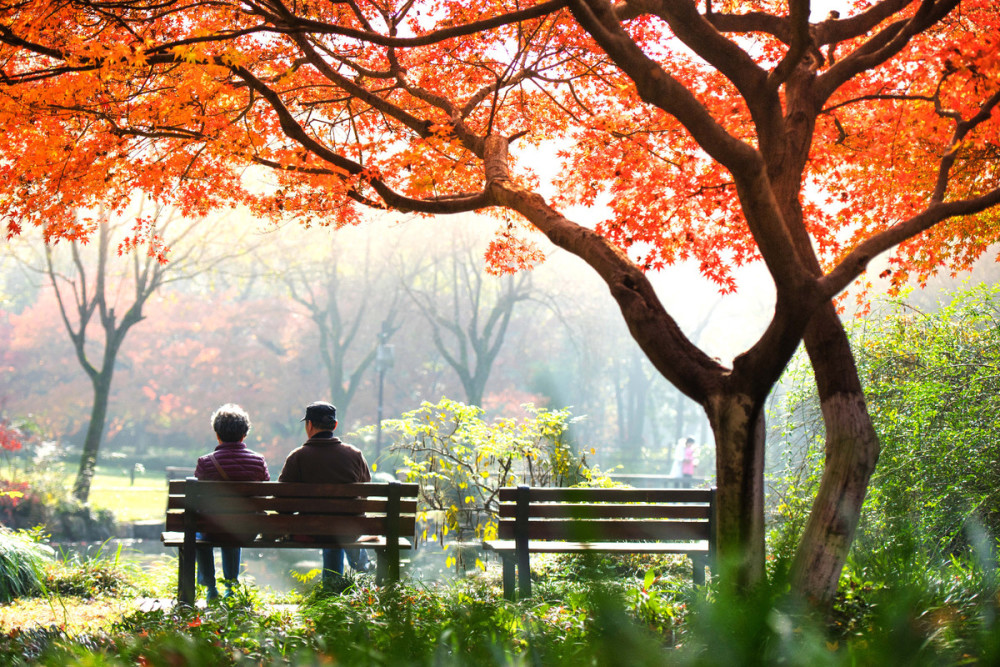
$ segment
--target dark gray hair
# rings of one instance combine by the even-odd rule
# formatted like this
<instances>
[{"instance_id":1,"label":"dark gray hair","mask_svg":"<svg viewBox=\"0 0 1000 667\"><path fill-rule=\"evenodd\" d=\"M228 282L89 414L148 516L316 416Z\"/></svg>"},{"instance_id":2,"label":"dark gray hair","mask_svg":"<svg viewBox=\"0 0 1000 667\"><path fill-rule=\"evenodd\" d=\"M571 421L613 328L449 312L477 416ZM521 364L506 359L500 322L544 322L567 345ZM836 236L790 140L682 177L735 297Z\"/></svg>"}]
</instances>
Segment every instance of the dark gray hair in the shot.
<instances>
[{"instance_id":1,"label":"dark gray hair","mask_svg":"<svg viewBox=\"0 0 1000 667\"><path fill-rule=\"evenodd\" d=\"M214 430L222 442L241 442L249 432L252 426L248 413L236 404L230 403L221 406L212 414L211 421Z\"/></svg>"}]
</instances>

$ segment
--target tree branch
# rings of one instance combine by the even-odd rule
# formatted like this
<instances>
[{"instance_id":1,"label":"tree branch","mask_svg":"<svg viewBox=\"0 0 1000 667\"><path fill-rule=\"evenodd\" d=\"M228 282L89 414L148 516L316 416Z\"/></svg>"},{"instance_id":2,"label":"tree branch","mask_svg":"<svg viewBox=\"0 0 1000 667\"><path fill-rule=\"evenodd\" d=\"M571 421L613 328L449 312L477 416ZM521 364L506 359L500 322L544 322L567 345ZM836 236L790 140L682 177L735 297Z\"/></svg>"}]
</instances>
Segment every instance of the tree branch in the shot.
<instances>
[{"instance_id":1,"label":"tree branch","mask_svg":"<svg viewBox=\"0 0 1000 667\"><path fill-rule=\"evenodd\" d=\"M934 201L922 212L860 243L838 263L836 267L820 280L818 286L824 297L831 298L847 287L851 282L863 273L872 259L902 242L914 237L949 218L976 214L1000 204L1000 187L980 196L959 201L945 202Z\"/></svg>"},{"instance_id":2,"label":"tree branch","mask_svg":"<svg viewBox=\"0 0 1000 667\"><path fill-rule=\"evenodd\" d=\"M922 32L948 14L959 4L960 0L922 0L920 8L912 18L897 21L884 28L854 51L839 61L817 77L815 88L817 104L821 105L842 85L862 72L872 69L886 62L900 52L914 36ZM888 0L876 7L886 9L896 7L901 0ZM850 23L846 21L838 23Z\"/></svg>"}]
</instances>

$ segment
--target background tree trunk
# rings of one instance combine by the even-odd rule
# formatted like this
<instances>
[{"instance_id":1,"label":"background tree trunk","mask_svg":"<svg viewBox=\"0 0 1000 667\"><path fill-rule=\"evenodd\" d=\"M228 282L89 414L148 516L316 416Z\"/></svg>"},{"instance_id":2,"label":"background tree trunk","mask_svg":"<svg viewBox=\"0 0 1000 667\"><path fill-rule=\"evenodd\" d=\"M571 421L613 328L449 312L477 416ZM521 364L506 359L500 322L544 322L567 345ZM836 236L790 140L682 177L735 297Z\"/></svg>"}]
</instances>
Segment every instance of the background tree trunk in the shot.
<instances>
[{"instance_id":1,"label":"background tree trunk","mask_svg":"<svg viewBox=\"0 0 1000 667\"><path fill-rule=\"evenodd\" d=\"M111 377L114 365L113 359L110 368L106 367L104 371L92 378L93 392L94 396L90 419L84 443L78 472L73 489L73 496L85 504L88 500L92 482L96 469L99 451L101 446L108 408L111 386Z\"/></svg>"}]
</instances>

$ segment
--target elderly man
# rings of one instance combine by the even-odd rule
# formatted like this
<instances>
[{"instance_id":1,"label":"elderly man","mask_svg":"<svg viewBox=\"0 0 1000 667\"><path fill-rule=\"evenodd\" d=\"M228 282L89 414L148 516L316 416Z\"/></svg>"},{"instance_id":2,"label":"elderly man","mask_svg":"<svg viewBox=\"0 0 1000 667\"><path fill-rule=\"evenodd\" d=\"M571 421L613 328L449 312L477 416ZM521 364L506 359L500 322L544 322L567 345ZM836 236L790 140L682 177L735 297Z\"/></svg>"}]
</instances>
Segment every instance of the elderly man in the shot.
<instances>
[{"instance_id":1,"label":"elderly man","mask_svg":"<svg viewBox=\"0 0 1000 667\"><path fill-rule=\"evenodd\" d=\"M279 477L279 482L344 483L371 482L371 474L367 462L359 449L343 442L333 434L338 424L335 405L324 402L315 402L307 406L303 420L308 439L304 444L290 453L286 459ZM344 548L323 549L323 581L328 584L332 582L333 574L342 575L344 567Z\"/></svg>"}]
</instances>

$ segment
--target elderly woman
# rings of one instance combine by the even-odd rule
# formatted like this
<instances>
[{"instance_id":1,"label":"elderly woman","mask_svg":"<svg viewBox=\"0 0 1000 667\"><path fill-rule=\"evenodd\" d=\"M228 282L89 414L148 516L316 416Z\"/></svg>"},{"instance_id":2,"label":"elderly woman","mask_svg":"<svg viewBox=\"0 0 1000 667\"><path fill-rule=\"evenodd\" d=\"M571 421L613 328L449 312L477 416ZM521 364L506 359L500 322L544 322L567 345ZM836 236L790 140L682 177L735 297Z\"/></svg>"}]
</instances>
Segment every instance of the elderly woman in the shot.
<instances>
[{"instance_id":1,"label":"elderly woman","mask_svg":"<svg viewBox=\"0 0 1000 667\"><path fill-rule=\"evenodd\" d=\"M267 465L262 455L252 451L243 442L251 427L250 416L237 404L226 404L217 409L210 419L217 437L218 444L212 453L199 457L195 471L195 477L200 480L235 481L268 481L270 477ZM196 557L198 569L198 583L206 587L206 598L210 601L218 598L219 594L216 584L214 554L211 546L197 546ZM237 581L240 569L241 551L240 547L221 547L223 577L227 586L226 596L232 595L232 587Z\"/></svg>"}]
</instances>

